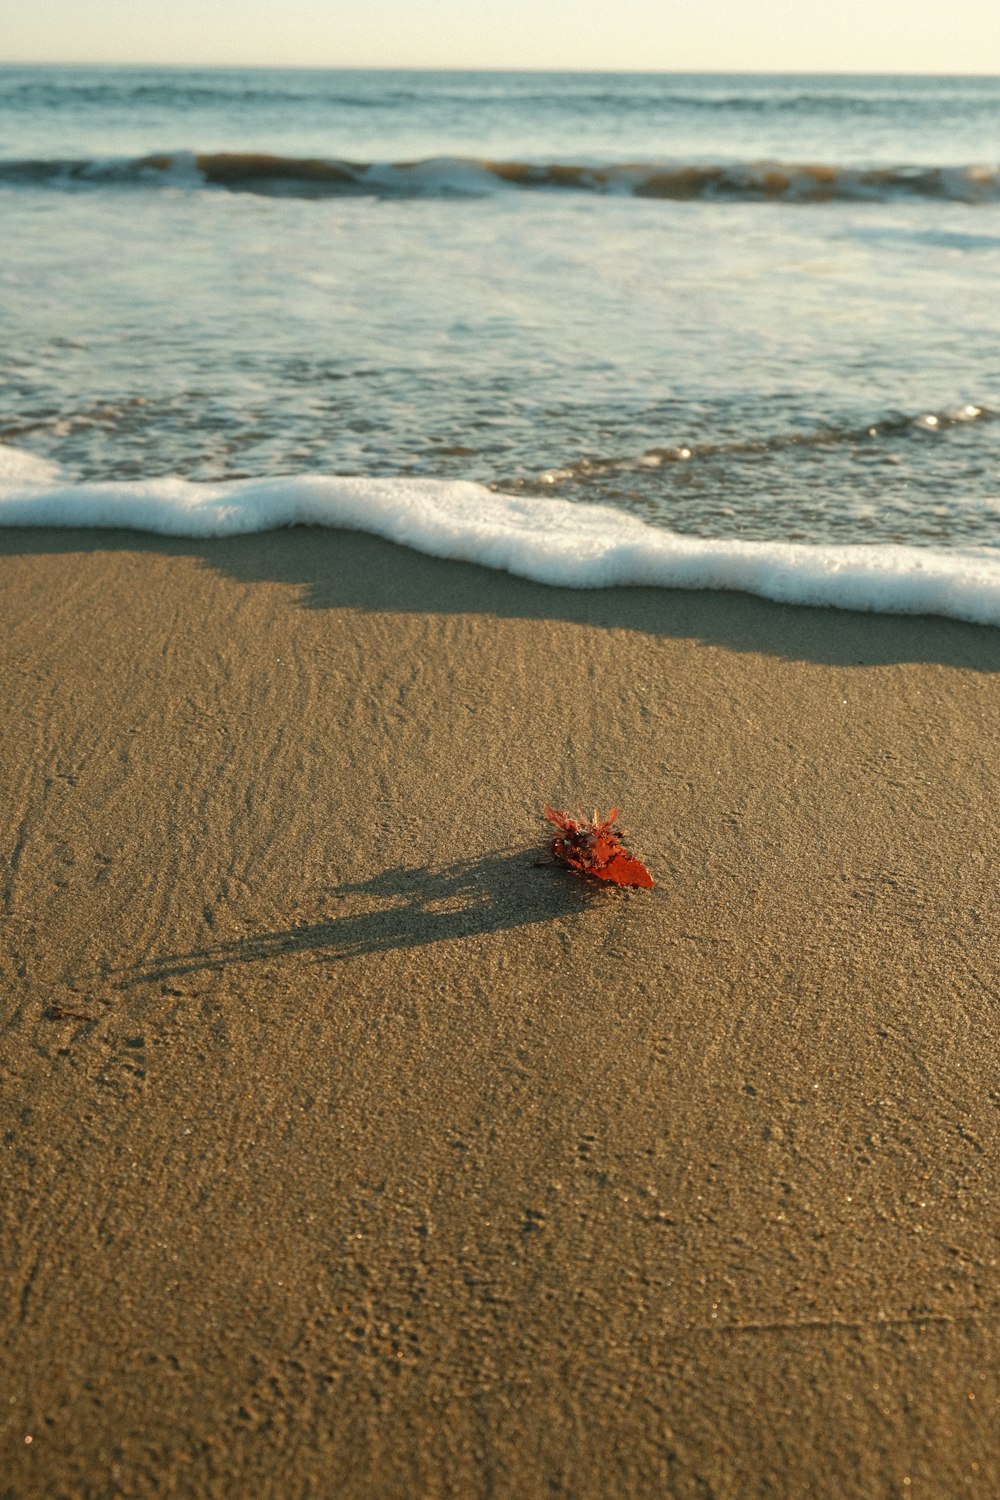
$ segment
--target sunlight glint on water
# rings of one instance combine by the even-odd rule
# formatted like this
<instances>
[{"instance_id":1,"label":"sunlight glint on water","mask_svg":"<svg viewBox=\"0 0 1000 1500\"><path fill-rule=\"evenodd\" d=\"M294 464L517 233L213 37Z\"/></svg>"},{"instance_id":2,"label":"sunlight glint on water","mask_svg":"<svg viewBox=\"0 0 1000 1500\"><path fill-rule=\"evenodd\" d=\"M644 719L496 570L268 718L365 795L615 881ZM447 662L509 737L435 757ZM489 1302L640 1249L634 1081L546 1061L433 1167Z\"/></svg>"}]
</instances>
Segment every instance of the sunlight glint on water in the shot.
<instances>
[{"instance_id":1,"label":"sunlight glint on water","mask_svg":"<svg viewBox=\"0 0 1000 1500\"><path fill-rule=\"evenodd\" d=\"M682 535L743 540L996 548L1000 527L1000 202L996 202L1000 91L997 79L858 79L31 69L1 69L0 201L5 247L0 272L0 443L54 459L76 479L135 480L174 475L205 481L317 474L473 480L509 494L613 505ZM327 163L354 162L349 181ZM275 161L247 166L250 151Z\"/></svg>"}]
</instances>

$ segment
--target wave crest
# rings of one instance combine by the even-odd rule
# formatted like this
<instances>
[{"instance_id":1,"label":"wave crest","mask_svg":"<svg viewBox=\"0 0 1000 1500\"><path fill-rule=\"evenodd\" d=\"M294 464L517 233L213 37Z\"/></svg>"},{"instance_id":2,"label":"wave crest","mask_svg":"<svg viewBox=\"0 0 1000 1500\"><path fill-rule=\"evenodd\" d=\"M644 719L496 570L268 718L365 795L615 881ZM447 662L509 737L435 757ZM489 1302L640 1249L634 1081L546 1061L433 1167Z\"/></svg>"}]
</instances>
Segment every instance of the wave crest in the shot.
<instances>
[{"instance_id":1,"label":"wave crest","mask_svg":"<svg viewBox=\"0 0 1000 1500\"><path fill-rule=\"evenodd\" d=\"M123 159L40 159L0 161L0 184L77 188L92 186L168 186L193 189L209 187L274 196L460 197L481 196L506 190L574 191L676 201L696 200L813 203L833 201L887 201L907 198L982 203L1000 201L1000 167L988 165L862 167L770 161L717 163L627 162L604 165L511 161L446 156L394 163L362 162L320 157L295 157L258 152L163 152Z\"/></svg>"}]
</instances>

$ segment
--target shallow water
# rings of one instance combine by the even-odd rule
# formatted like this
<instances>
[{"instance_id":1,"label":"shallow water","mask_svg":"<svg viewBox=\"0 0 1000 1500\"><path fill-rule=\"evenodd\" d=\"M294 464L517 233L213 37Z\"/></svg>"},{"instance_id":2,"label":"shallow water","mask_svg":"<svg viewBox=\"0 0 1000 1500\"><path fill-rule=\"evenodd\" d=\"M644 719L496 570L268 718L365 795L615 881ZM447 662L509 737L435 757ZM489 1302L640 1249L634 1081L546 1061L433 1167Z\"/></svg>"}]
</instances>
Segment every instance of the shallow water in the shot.
<instances>
[{"instance_id":1,"label":"shallow water","mask_svg":"<svg viewBox=\"0 0 1000 1500\"><path fill-rule=\"evenodd\" d=\"M0 269L0 442L57 460L72 479L132 480L171 475L206 480L321 474L475 480L504 492L614 505L682 535L739 540L996 548L1000 534L1000 200L1000 80L27 69L0 70L0 205L6 242ZM691 196L644 196L655 176L696 184ZM348 192L327 164L355 162ZM249 152L265 152L281 165L250 163Z\"/></svg>"}]
</instances>

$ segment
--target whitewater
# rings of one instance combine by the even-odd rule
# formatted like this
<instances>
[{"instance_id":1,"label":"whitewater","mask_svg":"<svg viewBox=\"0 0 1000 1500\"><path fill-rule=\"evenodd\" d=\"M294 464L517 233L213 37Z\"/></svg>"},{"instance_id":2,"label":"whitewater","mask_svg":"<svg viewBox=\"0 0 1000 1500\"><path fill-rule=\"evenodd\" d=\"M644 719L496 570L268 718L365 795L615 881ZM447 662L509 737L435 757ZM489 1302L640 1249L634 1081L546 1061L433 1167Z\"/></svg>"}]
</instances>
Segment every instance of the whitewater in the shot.
<instances>
[{"instance_id":1,"label":"whitewater","mask_svg":"<svg viewBox=\"0 0 1000 1500\"><path fill-rule=\"evenodd\" d=\"M740 589L792 603L939 614L996 625L1000 537L1000 79L0 67L0 525L120 527L202 539L294 525L361 528L408 546L572 588L635 585Z\"/></svg>"},{"instance_id":2,"label":"whitewater","mask_svg":"<svg viewBox=\"0 0 1000 1500\"><path fill-rule=\"evenodd\" d=\"M233 537L298 525L360 530L429 555L468 562L557 587L590 588L642 586L743 591L783 603L902 614L930 613L987 625L1000 625L1000 554L981 549L941 550L903 546L822 546L698 539L672 534L611 507L505 495L468 482L312 476L210 484L171 477L139 482L68 483L53 465L7 448L0 452L0 522L1 526L122 529L196 539Z\"/></svg>"}]
</instances>

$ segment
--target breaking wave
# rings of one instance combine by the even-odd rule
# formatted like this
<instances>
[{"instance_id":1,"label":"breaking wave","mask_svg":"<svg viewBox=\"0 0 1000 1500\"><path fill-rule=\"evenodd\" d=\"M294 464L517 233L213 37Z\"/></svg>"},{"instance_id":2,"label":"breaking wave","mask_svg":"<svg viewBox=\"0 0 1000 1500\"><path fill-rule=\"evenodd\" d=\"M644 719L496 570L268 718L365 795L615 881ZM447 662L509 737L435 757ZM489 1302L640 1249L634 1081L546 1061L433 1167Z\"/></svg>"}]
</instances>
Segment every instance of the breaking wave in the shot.
<instances>
[{"instance_id":1,"label":"breaking wave","mask_svg":"<svg viewBox=\"0 0 1000 1500\"><path fill-rule=\"evenodd\" d=\"M1 526L113 528L192 538L231 537L298 525L360 530L434 556L470 562L556 587L597 588L627 585L742 591L785 603L899 614L934 614L1000 627L1000 549L939 549L897 545L830 545L702 539L670 533L610 507L502 494L467 481L310 476L204 483L169 477L134 482L74 483L51 463L15 449L0 447L0 522Z\"/></svg>"},{"instance_id":2,"label":"breaking wave","mask_svg":"<svg viewBox=\"0 0 1000 1500\"><path fill-rule=\"evenodd\" d=\"M0 185L28 185L77 190L89 187L172 187L176 189L215 188L273 196L306 197L366 196L379 198L483 196L505 190L572 191L667 200L770 201L792 202L930 200L987 203L1000 201L1000 166L988 165L862 167L768 161L718 163L628 162L607 165L514 161L445 156L402 162L361 162L321 157L296 157L255 152L192 153L174 150L130 158L31 159L0 161Z\"/></svg>"}]
</instances>

